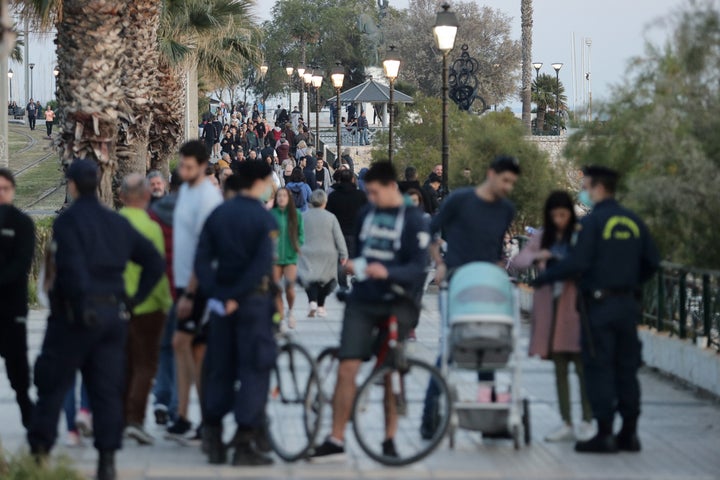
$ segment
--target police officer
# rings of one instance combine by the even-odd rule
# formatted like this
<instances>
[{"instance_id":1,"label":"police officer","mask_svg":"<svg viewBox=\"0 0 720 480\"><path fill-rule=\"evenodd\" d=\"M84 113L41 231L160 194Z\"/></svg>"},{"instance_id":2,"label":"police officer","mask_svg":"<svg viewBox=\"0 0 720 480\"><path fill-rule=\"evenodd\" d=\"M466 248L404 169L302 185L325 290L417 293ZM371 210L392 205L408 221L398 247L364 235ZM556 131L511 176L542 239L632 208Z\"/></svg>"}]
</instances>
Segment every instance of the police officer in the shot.
<instances>
[{"instance_id":1,"label":"police officer","mask_svg":"<svg viewBox=\"0 0 720 480\"><path fill-rule=\"evenodd\" d=\"M82 373L94 414L95 446L99 453L97 479L102 480L116 479L114 453L120 448L123 429L123 400L125 357L128 311L146 298L163 274L164 263L154 246L131 226L127 220L101 205L96 195L98 172L95 162L76 159L67 170L68 190L75 202L57 218L53 226L53 245L56 276L49 293L51 310L43 346L35 366L35 383L38 394L38 402L28 436L32 452L39 460L47 455L55 443L60 409L78 369ZM143 268L136 297L125 300L123 274L129 259Z\"/></svg>"},{"instance_id":2,"label":"police officer","mask_svg":"<svg viewBox=\"0 0 720 480\"><path fill-rule=\"evenodd\" d=\"M0 169L0 306L0 355L4 360L9 381L16 394L16 399L20 408L23 427L28 428L33 406L28 394L30 383L30 374L27 353L27 337L26 322L28 311L28 277L32 262L35 243L35 231L32 219L13 206L16 183L13 175L8 169Z\"/></svg>"},{"instance_id":3,"label":"police officer","mask_svg":"<svg viewBox=\"0 0 720 480\"><path fill-rule=\"evenodd\" d=\"M641 315L640 288L657 271L660 260L659 254L646 226L634 213L620 205L614 197L619 177L617 172L601 166L589 166L584 169L583 189L579 199L594 210L581 221L573 250L569 256L541 274L535 283L542 284L579 277L579 308L583 323L582 343L588 395L598 427L597 435L588 441L578 442L575 447L576 452L593 453L614 453L620 450L638 452L641 448L637 433L637 424L640 411L640 390L637 374L641 361L641 346L637 331L637 325ZM624 420L620 432L613 436L613 422L616 410Z\"/></svg>"},{"instance_id":4,"label":"police officer","mask_svg":"<svg viewBox=\"0 0 720 480\"><path fill-rule=\"evenodd\" d=\"M209 464L222 464L227 460L222 438L222 419L228 412L233 411L237 425L237 433L233 441L234 453L232 464L237 465L267 465L273 461L263 453L264 413L268 394L270 371L275 364L276 350L272 320L274 305L271 289L271 275L274 257L274 240L277 236L277 223L263 205L272 195L272 169L266 162L249 161L239 164L237 176L240 194L216 208L206 221L199 240L195 262L195 270L200 290L209 297L208 307L211 312L208 337L208 345L203 374L204 416L203 435L207 445Z\"/></svg>"}]
</instances>

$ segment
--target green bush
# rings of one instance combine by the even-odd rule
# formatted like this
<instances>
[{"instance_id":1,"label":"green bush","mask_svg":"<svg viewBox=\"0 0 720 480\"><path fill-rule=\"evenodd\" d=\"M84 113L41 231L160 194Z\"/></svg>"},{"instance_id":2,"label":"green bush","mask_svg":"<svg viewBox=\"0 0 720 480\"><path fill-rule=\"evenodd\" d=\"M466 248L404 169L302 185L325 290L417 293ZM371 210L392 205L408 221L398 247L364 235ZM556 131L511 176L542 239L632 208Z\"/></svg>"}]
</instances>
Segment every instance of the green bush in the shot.
<instances>
[{"instance_id":1,"label":"green bush","mask_svg":"<svg viewBox=\"0 0 720 480\"><path fill-rule=\"evenodd\" d=\"M72 468L71 461L65 457L54 459L47 465L40 466L32 456L25 454L21 455L9 456L0 448L0 477L4 480L83 480L85 477Z\"/></svg>"}]
</instances>

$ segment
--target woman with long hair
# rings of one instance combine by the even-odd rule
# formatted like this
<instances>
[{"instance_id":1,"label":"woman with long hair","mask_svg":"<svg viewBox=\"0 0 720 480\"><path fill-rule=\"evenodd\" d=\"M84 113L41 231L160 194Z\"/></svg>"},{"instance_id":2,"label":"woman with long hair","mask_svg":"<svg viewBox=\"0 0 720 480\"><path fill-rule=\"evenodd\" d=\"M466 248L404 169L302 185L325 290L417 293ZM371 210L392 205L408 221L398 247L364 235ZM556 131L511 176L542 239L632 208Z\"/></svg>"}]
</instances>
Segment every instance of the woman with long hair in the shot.
<instances>
[{"instance_id":1,"label":"woman with long hair","mask_svg":"<svg viewBox=\"0 0 720 480\"><path fill-rule=\"evenodd\" d=\"M579 440L585 440L593 435L592 412L586 393L580 342L581 325L576 306L577 290L575 283L570 280L538 288L534 291L532 317L532 329L529 353L554 362L559 409L563 423L557 430L547 435L544 440L552 442ZM544 207L544 228L534 234L527 246L511 261L511 268L522 270L535 265L541 270L566 256L572 247L571 240L576 230L577 221L574 209L574 204L569 194L563 191L556 191L549 196ZM574 365L580 389L583 421L573 430L568 373L570 364Z\"/></svg>"},{"instance_id":2,"label":"woman with long hair","mask_svg":"<svg viewBox=\"0 0 720 480\"><path fill-rule=\"evenodd\" d=\"M274 199L274 205L271 211L279 226L277 242L277 257L273 271L274 281L280 286L283 279L285 294L288 306L287 314L285 316L289 328L294 329L296 322L293 312L295 297L294 287L297 280L297 262L300 249L304 242L304 236L303 219L296 207L291 192L286 188L280 188L276 193Z\"/></svg>"}]
</instances>

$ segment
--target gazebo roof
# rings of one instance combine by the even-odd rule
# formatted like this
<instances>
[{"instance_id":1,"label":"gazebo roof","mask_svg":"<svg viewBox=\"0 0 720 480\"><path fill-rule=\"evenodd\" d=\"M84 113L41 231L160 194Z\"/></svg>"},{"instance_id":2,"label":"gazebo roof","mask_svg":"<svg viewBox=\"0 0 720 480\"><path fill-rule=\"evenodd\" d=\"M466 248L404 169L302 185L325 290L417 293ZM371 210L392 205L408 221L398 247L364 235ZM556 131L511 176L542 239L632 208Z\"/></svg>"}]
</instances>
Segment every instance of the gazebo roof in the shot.
<instances>
[{"instance_id":1,"label":"gazebo roof","mask_svg":"<svg viewBox=\"0 0 720 480\"><path fill-rule=\"evenodd\" d=\"M344 103L358 102L377 103L385 103L389 102L389 87L377 82L372 79L370 79L365 82L341 93L340 97L340 101ZM397 90L394 90L394 102L401 103L413 103L413 98Z\"/></svg>"}]
</instances>

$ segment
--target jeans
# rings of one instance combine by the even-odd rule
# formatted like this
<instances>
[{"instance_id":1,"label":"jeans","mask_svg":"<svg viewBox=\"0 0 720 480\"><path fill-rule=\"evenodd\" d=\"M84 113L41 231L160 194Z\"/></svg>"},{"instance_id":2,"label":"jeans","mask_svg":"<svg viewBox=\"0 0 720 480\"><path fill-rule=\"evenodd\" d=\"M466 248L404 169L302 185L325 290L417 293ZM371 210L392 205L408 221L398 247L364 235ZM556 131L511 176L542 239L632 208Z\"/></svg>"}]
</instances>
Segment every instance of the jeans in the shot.
<instances>
[{"instance_id":1,"label":"jeans","mask_svg":"<svg viewBox=\"0 0 720 480\"><path fill-rule=\"evenodd\" d=\"M366 128L362 128L358 131L360 132L360 137L359 142L360 146L367 145L369 145L368 134L368 129Z\"/></svg>"},{"instance_id":2,"label":"jeans","mask_svg":"<svg viewBox=\"0 0 720 480\"><path fill-rule=\"evenodd\" d=\"M46 121L46 127L47 135L49 138L52 134L53 124L53 122Z\"/></svg>"},{"instance_id":3,"label":"jeans","mask_svg":"<svg viewBox=\"0 0 720 480\"><path fill-rule=\"evenodd\" d=\"M157 373L155 379L153 394L155 398L154 408L161 406L166 408L171 419L175 421L178 403L176 384L174 351L172 345L172 341L176 328L176 311L174 305L168 315L161 341L159 361Z\"/></svg>"},{"instance_id":4,"label":"jeans","mask_svg":"<svg viewBox=\"0 0 720 480\"><path fill-rule=\"evenodd\" d=\"M67 393L64 403L63 408L65 414L67 427L68 432L77 432L77 429L75 421L77 413L77 393L76 389L77 385L77 377L71 388ZM83 382L81 382L80 397L80 410L90 410L90 405L87 391Z\"/></svg>"}]
</instances>

